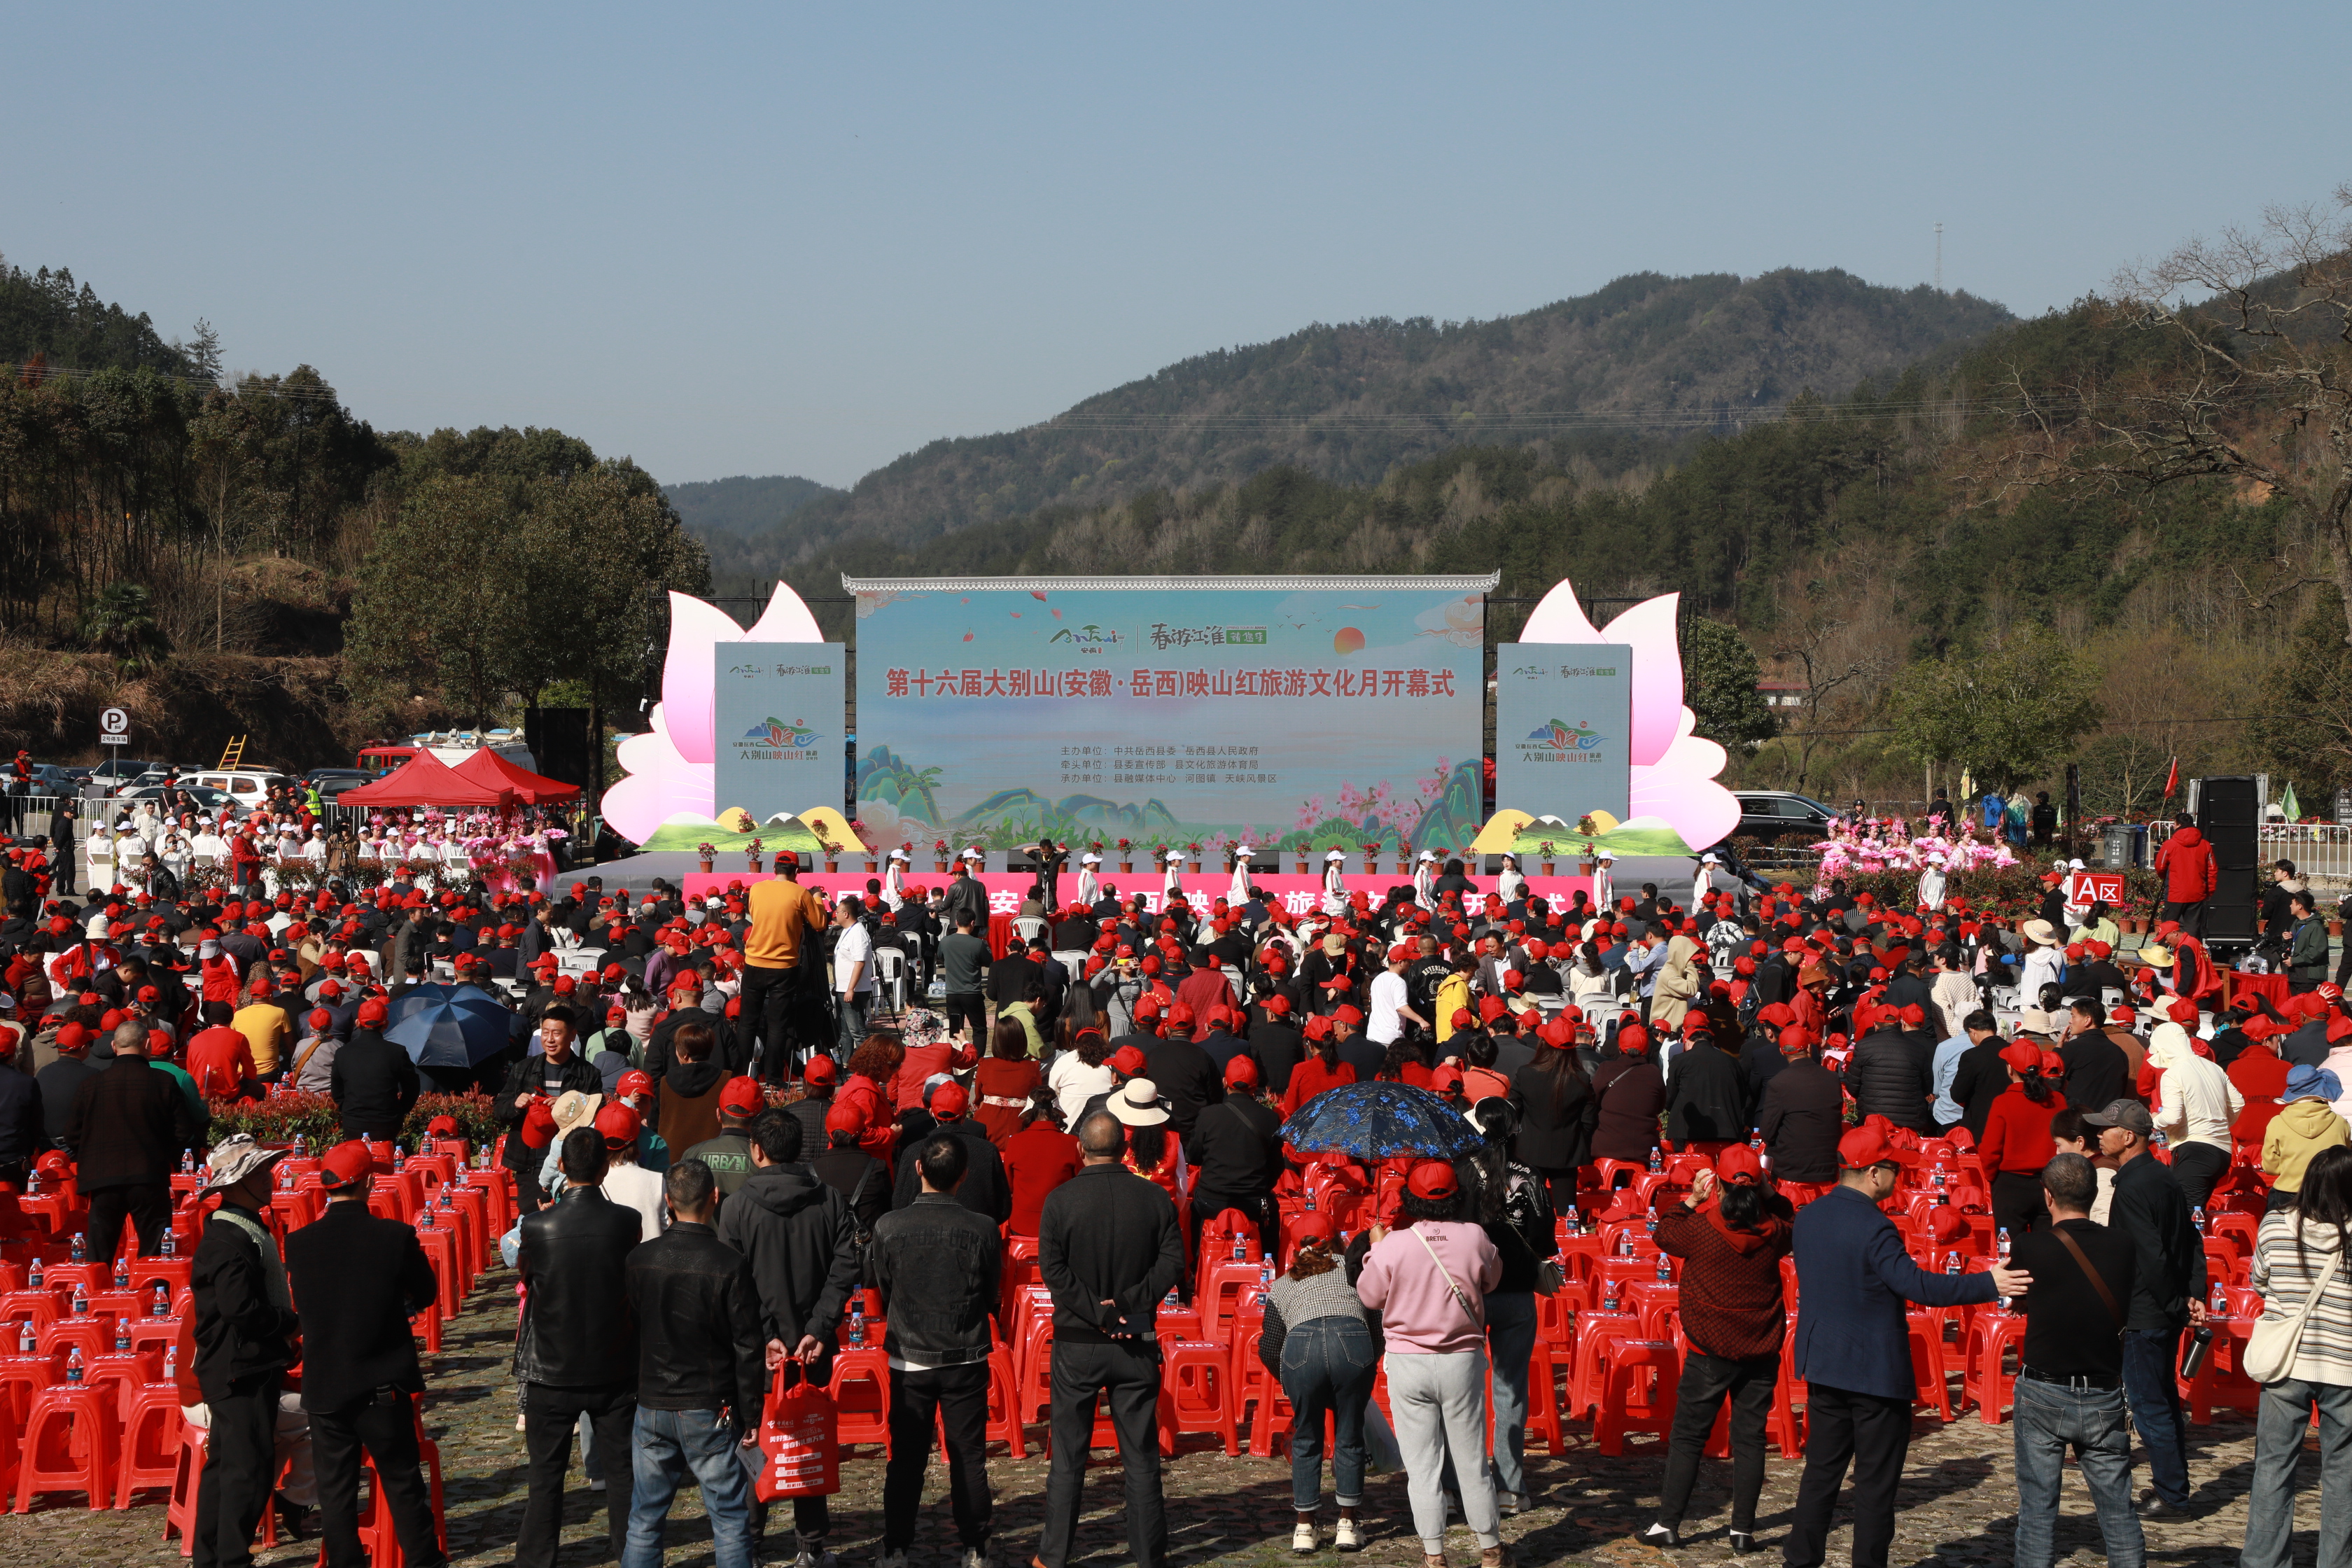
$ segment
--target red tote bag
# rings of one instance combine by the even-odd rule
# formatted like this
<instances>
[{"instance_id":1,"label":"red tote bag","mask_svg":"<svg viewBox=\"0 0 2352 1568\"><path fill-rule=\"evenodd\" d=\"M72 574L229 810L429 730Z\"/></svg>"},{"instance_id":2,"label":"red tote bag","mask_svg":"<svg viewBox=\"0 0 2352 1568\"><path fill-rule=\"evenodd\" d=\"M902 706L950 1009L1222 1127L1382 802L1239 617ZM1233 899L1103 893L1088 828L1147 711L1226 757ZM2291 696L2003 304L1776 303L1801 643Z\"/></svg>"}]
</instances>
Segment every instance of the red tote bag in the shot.
<instances>
[{"instance_id":1,"label":"red tote bag","mask_svg":"<svg viewBox=\"0 0 2352 1568\"><path fill-rule=\"evenodd\" d=\"M779 1370L763 1414L760 1439L761 1465L753 1488L761 1502L788 1498L830 1495L840 1490L836 1405L827 1390L800 1376L796 1366L789 1361ZM788 1372L793 1380L791 1387L783 1386Z\"/></svg>"}]
</instances>

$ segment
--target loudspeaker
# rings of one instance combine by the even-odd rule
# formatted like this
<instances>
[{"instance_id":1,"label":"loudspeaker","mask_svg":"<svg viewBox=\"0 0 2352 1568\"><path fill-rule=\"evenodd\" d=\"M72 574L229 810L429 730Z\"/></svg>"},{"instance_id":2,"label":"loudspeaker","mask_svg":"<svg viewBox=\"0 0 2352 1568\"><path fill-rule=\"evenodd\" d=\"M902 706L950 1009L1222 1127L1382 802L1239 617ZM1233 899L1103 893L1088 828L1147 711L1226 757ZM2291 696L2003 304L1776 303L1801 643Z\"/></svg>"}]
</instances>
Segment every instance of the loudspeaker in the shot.
<instances>
[{"instance_id":1,"label":"loudspeaker","mask_svg":"<svg viewBox=\"0 0 2352 1568\"><path fill-rule=\"evenodd\" d=\"M569 708L542 708L526 713L525 739L543 776L586 789L592 788L593 745L589 724L591 710L583 707Z\"/></svg>"},{"instance_id":2,"label":"loudspeaker","mask_svg":"<svg viewBox=\"0 0 2352 1568\"><path fill-rule=\"evenodd\" d=\"M2214 851L2218 884L2206 907L2204 936L2210 941L2251 941L2257 935L2260 884L2258 829L2260 811L2256 780L2249 775L2203 778L2199 801L2198 825Z\"/></svg>"}]
</instances>

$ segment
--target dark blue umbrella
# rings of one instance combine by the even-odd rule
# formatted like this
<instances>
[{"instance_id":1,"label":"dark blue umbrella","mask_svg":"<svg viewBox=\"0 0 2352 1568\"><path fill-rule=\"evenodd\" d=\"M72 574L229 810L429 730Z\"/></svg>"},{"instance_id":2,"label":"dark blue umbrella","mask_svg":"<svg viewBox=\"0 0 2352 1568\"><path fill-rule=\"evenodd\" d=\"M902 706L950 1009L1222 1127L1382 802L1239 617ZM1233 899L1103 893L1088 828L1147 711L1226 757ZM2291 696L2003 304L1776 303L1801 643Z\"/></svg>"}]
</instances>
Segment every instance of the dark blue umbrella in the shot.
<instances>
[{"instance_id":1,"label":"dark blue umbrella","mask_svg":"<svg viewBox=\"0 0 2352 1568\"><path fill-rule=\"evenodd\" d=\"M405 1048L418 1067L468 1068L508 1047L511 1011L500 1001L473 985L432 984L418 985L390 1004L390 1021L383 1032L384 1038Z\"/></svg>"},{"instance_id":2,"label":"dark blue umbrella","mask_svg":"<svg viewBox=\"0 0 2352 1568\"><path fill-rule=\"evenodd\" d=\"M1346 1085L1319 1093L1288 1119L1281 1130L1281 1138L1301 1152L1341 1151L1358 1159L1373 1160L1408 1154L1448 1159L1477 1149L1483 1141L1478 1131L1444 1099L1431 1091L1407 1084L1383 1081Z\"/></svg>"}]
</instances>

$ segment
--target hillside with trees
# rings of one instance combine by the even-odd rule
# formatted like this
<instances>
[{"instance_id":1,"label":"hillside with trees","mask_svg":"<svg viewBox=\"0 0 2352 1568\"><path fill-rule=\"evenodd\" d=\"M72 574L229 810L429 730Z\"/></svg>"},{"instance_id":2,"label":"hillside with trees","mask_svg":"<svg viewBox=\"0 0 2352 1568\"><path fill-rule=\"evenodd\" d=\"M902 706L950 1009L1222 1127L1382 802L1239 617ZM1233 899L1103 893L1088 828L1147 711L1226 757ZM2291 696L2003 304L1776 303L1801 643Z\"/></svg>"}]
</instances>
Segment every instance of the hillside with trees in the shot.
<instances>
[{"instance_id":1,"label":"hillside with trees","mask_svg":"<svg viewBox=\"0 0 2352 1568\"><path fill-rule=\"evenodd\" d=\"M1804 392L1839 393L1869 377L1885 378L2011 321L2002 307L1958 292L1878 288L1841 271L1780 270L1761 277L1629 275L1590 295L1489 321L1377 321L1309 327L1275 342L1202 354L1081 403L1041 425L1005 434L936 441L801 508L765 533L722 541L705 531L718 578L733 585L770 576L835 542L867 541L909 545L1051 506L1105 506L1153 490L1196 490L1282 467L1339 484L1374 485L1393 469L1467 444L1538 441L1556 464L1580 458L1616 472L1776 412Z\"/></svg>"}]
</instances>

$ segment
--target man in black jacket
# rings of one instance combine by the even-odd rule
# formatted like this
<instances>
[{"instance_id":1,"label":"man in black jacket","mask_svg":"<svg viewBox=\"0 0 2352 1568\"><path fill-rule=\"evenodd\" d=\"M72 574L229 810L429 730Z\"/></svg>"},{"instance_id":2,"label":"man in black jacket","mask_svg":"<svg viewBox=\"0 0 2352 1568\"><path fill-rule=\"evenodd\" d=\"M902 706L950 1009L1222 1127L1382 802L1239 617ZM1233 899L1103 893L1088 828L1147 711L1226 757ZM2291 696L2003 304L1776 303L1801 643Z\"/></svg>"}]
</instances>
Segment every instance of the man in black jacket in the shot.
<instances>
[{"instance_id":1,"label":"man in black jacket","mask_svg":"<svg viewBox=\"0 0 2352 1568\"><path fill-rule=\"evenodd\" d=\"M1846 1082L1861 1115L1881 1114L1893 1125L1925 1133L1935 1130L1928 1108L1933 1090L1930 1058L1902 1034L1900 1016L1883 1009L1868 1032L1858 1040L1846 1069Z\"/></svg>"},{"instance_id":2,"label":"man in black jacket","mask_svg":"<svg viewBox=\"0 0 2352 1568\"><path fill-rule=\"evenodd\" d=\"M273 1236L258 1216L270 1202L270 1170L284 1151L264 1149L248 1134L236 1134L212 1150L204 1192L220 1194L222 1204L207 1221L192 1264L196 1373L209 1413L206 1461L199 1486L193 1556L196 1568L233 1568L251 1563L251 1538L271 1493L276 1464L276 1436L283 1371L296 1359L293 1339L299 1322L291 1308L285 1269ZM132 1058L153 1082L169 1086L170 1079Z\"/></svg>"},{"instance_id":3,"label":"man in black jacket","mask_svg":"<svg viewBox=\"0 0 2352 1568\"><path fill-rule=\"evenodd\" d=\"M1165 1568L1168 1542L1154 1413L1161 1377L1155 1321L1159 1303L1184 1272L1184 1250L1171 1200L1159 1186L1123 1169L1126 1131L1118 1117L1105 1110L1082 1117L1076 1131L1084 1163L1079 1173L1047 1194L1039 1217L1039 1266L1055 1304L1052 1384L1052 1458L1036 1561L1041 1568L1065 1568L1070 1557L1098 1394L1107 1396L1122 1458L1128 1541L1138 1568ZM1141 1111L1138 1117L1165 1120L1165 1111Z\"/></svg>"},{"instance_id":4,"label":"man in black jacket","mask_svg":"<svg viewBox=\"0 0 2352 1568\"><path fill-rule=\"evenodd\" d=\"M616 1563L625 1550L632 1492L631 1455L636 1406L637 1328L625 1291L625 1259L639 1242L638 1211L610 1201L600 1187L608 1164L603 1137L592 1127L575 1127L560 1144L560 1166L568 1184L558 1201L522 1218L517 1263L526 1295L514 1357L515 1375L522 1386L528 1462L528 1498L515 1549L517 1568L553 1568L573 1428L583 1414L591 1421L606 1485L609 1537Z\"/></svg>"},{"instance_id":5,"label":"man in black jacket","mask_svg":"<svg viewBox=\"0 0 2352 1568\"><path fill-rule=\"evenodd\" d=\"M602 1074L577 1051L574 1044L577 1029L576 1016L567 1005L549 1006L538 1025L542 1054L528 1055L515 1063L491 1108L494 1119L509 1130L502 1160L516 1174L519 1204L525 1215L536 1210L542 1202L537 1174L541 1161L537 1151L525 1148L520 1129L533 1099L553 1100L568 1090L602 1095Z\"/></svg>"},{"instance_id":6,"label":"man in black jacket","mask_svg":"<svg viewBox=\"0 0 2352 1568\"><path fill-rule=\"evenodd\" d=\"M1993 1102L2011 1082L2007 1066L2000 1059L2000 1053L2010 1043L2000 1036L1992 1014L1980 1011L1969 1014L1962 1027L1973 1043L1961 1054L1956 1066L1949 1096L1963 1110L1959 1124L1967 1128L1972 1138L1981 1139Z\"/></svg>"},{"instance_id":7,"label":"man in black jacket","mask_svg":"<svg viewBox=\"0 0 2352 1568\"><path fill-rule=\"evenodd\" d=\"M753 1285L743 1255L719 1239L711 1225L719 1203L713 1173L703 1161L688 1157L668 1170L664 1184L674 1224L663 1236L635 1249L625 1266L630 1310L640 1326L634 1458L638 1475L629 1518L627 1562L660 1563L665 1522L677 1486L689 1471L699 1486L719 1563L753 1562L749 1478L739 1452L756 1446L767 1383L764 1363L782 1359L782 1343L763 1343Z\"/></svg>"},{"instance_id":8,"label":"man in black jacket","mask_svg":"<svg viewBox=\"0 0 2352 1568\"><path fill-rule=\"evenodd\" d=\"M2078 998L2071 1005L2064 1041L2058 1053L2064 1064L2064 1090L2067 1105L2084 1111L2100 1110L2116 1099L2126 1097L2134 1077L2125 1054L2103 1030L2103 1010L2095 1001Z\"/></svg>"},{"instance_id":9,"label":"man in black jacket","mask_svg":"<svg viewBox=\"0 0 2352 1568\"><path fill-rule=\"evenodd\" d=\"M1746 1141L1749 1128L1748 1094L1736 1060L1717 1047L1712 1036L1703 1032L1691 1035L1668 1068L1667 1138L1682 1146L1696 1142L1730 1142Z\"/></svg>"},{"instance_id":10,"label":"man in black jacket","mask_svg":"<svg viewBox=\"0 0 2352 1568\"><path fill-rule=\"evenodd\" d=\"M746 1257L756 1289L763 1337L783 1345L814 1384L830 1382L837 1326L859 1279L860 1265L849 1205L801 1162L800 1123L782 1110L770 1109L754 1119L750 1131L753 1173L719 1212L718 1237ZM824 1560L830 1514L824 1496L794 1498L793 1509L799 1552L814 1567ZM764 1524L764 1509L754 1508L752 1537L755 1547Z\"/></svg>"},{"instance_id":11,"label":"man in black jacket","mask_svg":"<svg viewBox=\"0 0 2352 1568\"><path fill-rule=\"evenodd\" d=\"M986 1568L992 1506L984 1464L992 1336L989 1320L1000 1298L1001 1239L996 1226L956 1200L968 1166L971 1143L944 1131L926 1139L912 1152L922 1191L913 1203L886 1216L876 1226L868 1268L888 1319L885 1347L890 1358L890 1458L885 1481L882 1568L902 1568L914 1536L936 1418L945 1430L952 1513L964 1552L963 1568Z\"/></svg>"},{"instance_id":12,"label":"man in black jacket","mask_svg":"<svg viewBox=\"0 0 2352 1568\"><path fill-rule=\"evenodd\" d=\"M106 1070L87 1059L93 1041L90 1028L79 1021L68 1021L58 1026L52 1038L55 1058L43 1065L33 1048L20 1049L18 1060L31 1065L43 1104L43 1130L50 1145L67 1146L67 1132L80 1084Z\"/></svg>"},{"instance_id":13,"label":"man in black jacket","mask_svg":"<svg viewBox=\"0 0 2352 1568\"><path fill-rule=\"evenodd\" d=\"M1784 1066L1767 1084L1758 1106L1758 1127L1766 1142L1774 1178L1787 1183L1828 1184L1839 1179L1838 1143L1843 1133L1843 1091L1836 1078L1820 1062L1800 1031L1792 1039L1784 1031Z\"/></svg>"},{"instance_id":14,"label":"man in black jacket","mask_svg":"<svg viewBox=\"0 0 2352 1568\"><path fill-rule=\"evenodd\" d=\"M1265 997L1261 1006L1262 1019L1249 1028L1249 1046L1262 1070L1265 1087L1278 1097L1287 1089L1289 1075L1303 1058L1304 1050L1298 1030L1289 1022L1293 1005L1287 996L1277 994Z\"/></svg>"},{"instance_id":15,"label":"man in black jacket","mask_svg":"<svg viewBox=\"0 0 2352 1568\"><path fill-rule=\"evenodd\" d=\"M340 1110L341 1130L346 1140L389 1141L396 1137L422 1091L416 1066L405 1048L384 1040L381 1032L388 1012L381 999L371 998L359 1008L351 1038L335 1051L331 1067L330 1091Z\"/></svg>"},{"instance_id":16,"label":"man in black jacket","mask_svg":"<svg viewBox=\"0 0 2352 1568\"><path fill-rule=\"evenodd\" d=\"M1170 1012L1164 1033L1145 1042L1146 1075L1152 1080L1168 1105L1171 1127L1180 1137L1189 1137L1202 1109L1223 1099L1223 1089L1218 1064L1191 1037L1194 1021L1190 1009L1181 1002ZM1369 1081L1370 1074L1360 1075Z\"/></svg>"},{"instance_id":17,"label":"man in black jacket","mask_svg":"<svg viewBox=\"0 0 2352 1568\"><path fill-rule=\"evenodd\" d=\"M182 1152L201 1143L205 1130L188 1099L170 1075L154 1069L146 1058L147 1038L144 1026L135 1021L120 1024L112 1037L114 1058L109 1068L87 1080L78 1089L66 1131L66 1145L77 1157L79 1188L89 1200L87 1251L91 1263L111 1264L126 1213L136 1227L139 1256L153 1255L171 1214L170 1179Z\"/></svg>"},{"instance_id":18,"label":"man in black jacket","mask_svg":"<svg viewBox=\"0 0 2352 1568\"><path fill-rule=\"evenodd\" d=\"M1272 1217L1274 1183L1282 1172L1279 1130L1282 1119L1259 1098L1259 1073L1255 1059L1241 1055L1226 1065L1223 1100L1202 1110L1183 1144L1185 1158L1197 1173L1191 1201L1188 1243L1196 1252L1200 1231L1214 1215L1230 1207L1248 1216L1256 1229L1263 1252L1278 1251L1272 1244L1279 1237Z\"/></svg>"},{"instance_id":19,"label":"man in black jacket","mask_svg":"<svg viewBox=\"0 0 2352 1568\"><path fill-rule=\"evenodd\" d=\"M2169 1167L2153 1159L2149 1145L2155 1125L2146 1104L2121 1097L2102 1109L2084 1114L2084 1125L2097 1130L2099 1152L2117 1163L2108 1221L2111 1229L2129 1238L2133 1251L2132 1286L2122 1338L2122 1381L2132 1415L2147 1452L2152 1491L2139 1510L2147 1518L2181 1519L2190 1515L2183 1411L2176 1373L2182 1329L2207 1320L2207 1257L2179 1183Z\"/></svg>"},{"instance_id":20,"label":"man in black jacket","mask_svg":"<svg viewBox=\"0 0 2352 1568\"><path fill-rule=\"evenodd\" d=\"M436 1281L413 1226L369 1214L366 1200L373 1165L364 1142L347 1141L326 1152L320 1175L329 1201L323 1217L287 1237L286 1270L299 1312L303 1342L302 1405L310 1418L320 1500L320 1518L329 1568L356 1568L365 1561L357 1530L362 1448L374 1462L406 1563L427 1568L446 1562L420 1462L414 1395L424 1388L409 1319L436 1300Z\"/></svg>"},{"instance_id":21,"label":"man in black jacket","mask_svg":"<svg viewBox=\"0 0 2352 1568\"><path fill-rule=\"evenodd\" d=\"M967 1164L956 1192L956 1200L964 1207L1001 1226L1011 1215L1011 1196L1001 1154L982 1127L968 1120L969 1097L962 1086L951 1080L936 1085L926 1097L926 1108L937 1123L937 1131L967 1142ZM891 1207L905 1208L918 1201L921 1194L915 1143L911 1142L899 1161Z\"/></svg>"}]
</instances>

